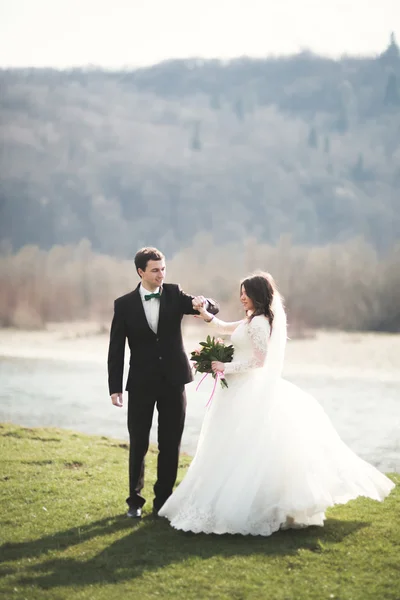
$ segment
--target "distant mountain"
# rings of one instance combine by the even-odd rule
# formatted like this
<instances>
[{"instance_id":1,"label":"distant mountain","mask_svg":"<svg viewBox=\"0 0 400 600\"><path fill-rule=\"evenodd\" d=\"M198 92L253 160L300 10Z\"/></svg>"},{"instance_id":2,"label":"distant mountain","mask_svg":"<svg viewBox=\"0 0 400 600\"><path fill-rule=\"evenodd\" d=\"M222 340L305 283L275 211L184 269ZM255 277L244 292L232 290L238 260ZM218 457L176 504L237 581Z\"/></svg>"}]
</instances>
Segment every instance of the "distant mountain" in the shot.
<instances>
[{"instance_id":1,"label":"distant mountain","mask_svg":"<svg viewBox=\"0 0 400 600\"><path fill-rule=\"evenodd\" d=\"M244 58L225 62L213 60L176 60L133 71L14 69L0 71L0 240L16 249L26 244L37 244L44 248L88 238L96 250L129 257L141 244L157 244L170 255L190 242L198 232L209 231L220 244L252 236L261 241L274 243L282 233L290 233L294 242L311 245L363 236L379 250L383 250L400 238L400 55L393 35L387 48L379 57L333 60L306 53L287 58L252 59Z\"/></svg>"}]
</instances>

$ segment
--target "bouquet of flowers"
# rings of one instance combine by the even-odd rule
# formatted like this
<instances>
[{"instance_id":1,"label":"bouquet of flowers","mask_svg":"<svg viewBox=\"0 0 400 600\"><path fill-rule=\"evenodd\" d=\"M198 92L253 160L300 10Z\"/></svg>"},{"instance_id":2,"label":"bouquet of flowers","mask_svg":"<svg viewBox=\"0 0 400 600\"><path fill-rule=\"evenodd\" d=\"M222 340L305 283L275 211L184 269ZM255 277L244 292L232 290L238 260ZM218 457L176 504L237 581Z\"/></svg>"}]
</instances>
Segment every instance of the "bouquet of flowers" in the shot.
<instances>
[{"instance_id":1,"label":"bouquet of flowers","mask_svg":"<svg viewBox=\"0 0 400 600\"><path fill-rule=\"evenodd\" d=\"M207 337L205 342L200 342L200 348L191 352L191 360L194 365L195 372L198 372L207 374L211 373L214 379L218 376L212 371L211 365L212 361L231 362L233 357L234 349L232 345L225 345L224 341L220 338L216 338L208 336ZM222 387L228 387L228 385L225 378L219 376Z\"/></svg>"}]
</instances>

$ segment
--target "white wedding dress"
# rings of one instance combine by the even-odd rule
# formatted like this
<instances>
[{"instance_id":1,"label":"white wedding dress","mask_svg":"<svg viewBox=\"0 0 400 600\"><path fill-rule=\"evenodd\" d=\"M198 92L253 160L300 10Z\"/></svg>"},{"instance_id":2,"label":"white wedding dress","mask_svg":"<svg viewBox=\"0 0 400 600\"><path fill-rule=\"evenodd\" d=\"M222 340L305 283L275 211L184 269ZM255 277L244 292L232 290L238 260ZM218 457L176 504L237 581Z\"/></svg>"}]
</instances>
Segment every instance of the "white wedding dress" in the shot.
<instances>
[{"instance_id":1,"label":"white wedding dress","mask_svg":"<svg viewBox=\"0 0 400 600\"><path fill-rule=\"evenodd\" d=\"M231 342L234 346L233 363L227 363L225 372L229 388L218 388L206 413L195 456L183 480L160 510L159 515L167 518L176 529L198 533L269 535L281 528L323 525L326 508L362 496L382 501L394 486L393 482L371 465L360 458L341 440L319 403L311 396L281 377L286 336L286 319L280 299L275 300L275 318L271 337L269 322L264 316L256 316L250 322L224 323L215 317L209 327L224 333L232 333ZM274 338L275 322L278 330Z\"/></svg>"}]
</instances>

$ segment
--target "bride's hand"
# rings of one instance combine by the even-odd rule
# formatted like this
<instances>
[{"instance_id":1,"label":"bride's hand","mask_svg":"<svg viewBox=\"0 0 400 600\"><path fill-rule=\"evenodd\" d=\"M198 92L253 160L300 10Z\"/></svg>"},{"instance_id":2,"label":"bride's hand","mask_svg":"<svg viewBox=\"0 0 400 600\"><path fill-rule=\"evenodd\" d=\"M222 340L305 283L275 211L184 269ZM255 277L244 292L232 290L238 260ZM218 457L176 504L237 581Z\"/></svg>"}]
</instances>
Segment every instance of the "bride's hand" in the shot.
<instances>
[{"instance_id":1,"label":"bride's hand","mask_svg":"<svg viewBox=\"0 0 400 600\"><path fill-rule=\"evenodd\" d=\"M223 373L224 371L224 363L219 361L212 361L211 366L212 369L214 373L218 373L216 372Z\"/></svg>"},{"instance_id":2,"label":"bride's hand","mask_svg":"<svg viewBox=\"0 0 400 600\"><path fill-rule=\"evenodd\" d=\"M208 314L205 307L206 305L206 299L202 296L197 296L193 298L192 303L193 309L199 311L201 317L204 317L208 315Z\"/></svg>"}]
</instances>

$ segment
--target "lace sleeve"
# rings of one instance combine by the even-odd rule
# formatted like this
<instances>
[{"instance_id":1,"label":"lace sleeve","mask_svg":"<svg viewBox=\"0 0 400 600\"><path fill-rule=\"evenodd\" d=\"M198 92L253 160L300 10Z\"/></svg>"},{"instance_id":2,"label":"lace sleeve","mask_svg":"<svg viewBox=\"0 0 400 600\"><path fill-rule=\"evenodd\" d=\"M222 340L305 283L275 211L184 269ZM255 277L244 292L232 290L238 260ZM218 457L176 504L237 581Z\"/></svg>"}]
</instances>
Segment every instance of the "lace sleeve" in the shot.
<instances>
[{"instance_id":1,"label":"lace sleeve","mask_svg":"<svg viewBox=\"0 0 400 600\"><path fill-rule=\"evenodd\" d=\"M225 363L225 374L240 373L253 369L262 367L265 361L267 350L267 344L269 332L269 324L264 317L254 317L247 327L247 332L249 336L252 348L252 355L247 360L239 361L234 360L229 363Z\"/></svg>"},{"instance_id":2,"label":"lace sleeve","mask_svg":"<svg viewBox=\"0 0 400 600\"><path fill-rule=\"evenodd\" d=\"M219 319L214 316L214 318L210 322L206 323L208 327L213 329L222 334L232 334L242 321L230 322L226 322Z\"/></svg>"}]
</instances>

